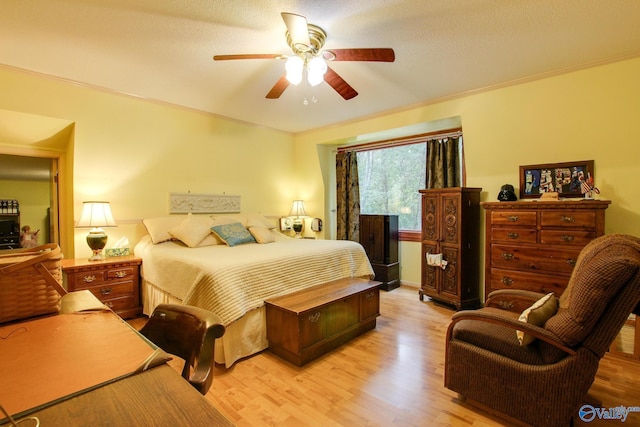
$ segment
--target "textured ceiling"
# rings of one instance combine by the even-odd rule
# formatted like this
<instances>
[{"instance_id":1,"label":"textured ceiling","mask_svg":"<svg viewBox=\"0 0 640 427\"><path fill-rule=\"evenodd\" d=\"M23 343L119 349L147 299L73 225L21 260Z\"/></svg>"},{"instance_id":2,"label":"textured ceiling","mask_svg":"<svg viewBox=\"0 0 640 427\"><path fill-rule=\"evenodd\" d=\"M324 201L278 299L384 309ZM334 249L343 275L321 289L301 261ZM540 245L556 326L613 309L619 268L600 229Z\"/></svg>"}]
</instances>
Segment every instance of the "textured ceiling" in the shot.
<instances>
[{"instance_id":1,"label":"textured ceiling","mask_svg":"<svg viewBox=\"0 0 640 427\"><path fill-rule=\"evenodd\" d=\"M250 0L1 0L0 5L0 64L27 70L153 100L157 100L291 132L298 132L402 109L467 92L524 79L547 75L640 55L640 1L626 0L363 0L359 1L339 0L262 1ZM335 62L330 66L360 93L357 97L346 102L325 82L313 90L306 85L290 86L278 100L265 99L265 95L283 73L284 61L274 59L266 60L212 61L214 54L257 53L291 54L284 35L283 11L302 14L329 34L325 48L391 47L396 51L395 63ZM319 102L303 107L303 97L315 95Z\"/></svg>"}]
</instances>

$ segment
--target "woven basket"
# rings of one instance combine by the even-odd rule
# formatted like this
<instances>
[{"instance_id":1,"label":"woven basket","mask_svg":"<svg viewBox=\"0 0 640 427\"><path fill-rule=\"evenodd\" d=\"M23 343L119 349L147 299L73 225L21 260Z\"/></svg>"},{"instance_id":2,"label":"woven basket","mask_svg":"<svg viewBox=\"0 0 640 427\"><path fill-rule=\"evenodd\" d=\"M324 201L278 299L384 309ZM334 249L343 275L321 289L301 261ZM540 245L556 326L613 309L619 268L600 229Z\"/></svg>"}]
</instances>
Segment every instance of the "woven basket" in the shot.
<instances>
[{"instance_id":1,"label":"woven basket","mask_svg":"<svg viewBox=\"0 0 640 427\"><path fill-rule=\"evenodd\" d=\"M46 244L34 248L19 250L0 256L0 323L44 314L57 313L60 309L60 299L66 292L62 286L62 278L61 263L62 255L58 244Z\"/></svg>"}]
</instances>

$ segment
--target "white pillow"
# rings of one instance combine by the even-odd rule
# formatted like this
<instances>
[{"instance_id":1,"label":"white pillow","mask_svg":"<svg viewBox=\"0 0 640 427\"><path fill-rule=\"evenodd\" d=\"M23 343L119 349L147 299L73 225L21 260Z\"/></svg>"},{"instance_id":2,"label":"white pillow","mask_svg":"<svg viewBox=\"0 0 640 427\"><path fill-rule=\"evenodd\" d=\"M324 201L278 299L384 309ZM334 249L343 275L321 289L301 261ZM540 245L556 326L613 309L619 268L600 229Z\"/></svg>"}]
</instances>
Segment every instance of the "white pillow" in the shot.
<instances>
[{"instance_id":1,"label":"white pillow","mask_svg":"<svg viewBox=\"0 0 640 427\"><path fill-rule=\"evenodd\" d=\"M253 235L257 243L262 244L268 243L275 242L275 236L272 231L267 228L260 226L253 226L248 228L249 232Z\"/></svg>"},{"instance_id":2,"label":"white pillow","mask_svg":"<svg viewBox=\"0 0 640 427\"><path fill-rule=\"evenodd\" d=\"M182 242L189 247L193 248L198 246L211 232L210 228L211 224L211 220L208 218L199 217L192 215L190 211L188 214L179 225L169 230L169 234Z\"/></svg>"},{"instance_id":3,"label":"white pillow","mask_svg":"<svg viewBox=\"0 0 640 427\"><path fill-rule=\"evenodd\" d=\"M212 226L224 225L234 223L240 223L246 227L246 223L245 218L241 218L239 214L232 214L230 215L211 215L210 217L212 221Z\"/></svg>"},{"instance_id":4,"label":"white pillow","mask_svg":"<svg viewBox=\"0 0 640 427\"><path fill-rule=\"evenodd\" d=\"M551 292L538 300L531 306L522 312L518 320L525 323L533 324L537 326L543 327L547 320L553 316L558 311L558 301L553 292ZM516 333L518 340L521 346L525 346L531 343L536 339L534 337L518 330Z\"/></svg>"},{"instance_id":5,"label":"white pillow","mask_svg":"<svg viewBox=\"0 0 640 427\"><path fill-rule=\"evenodd\" d=\"M186 217L182 215L174 215L170 216L143 219L143 223L151 239L153 244L157 244L174 239L169 233L168 231L178 226L183 220Z\"/></svg>"},{"instance_id":6,"label":"white pillow","mask_svg":"<svg viewBox=\"0 0 640 427\"><path fill-rule=\"evenodd\" d=\"M211 232L197 245L197 247L201 247L225 244L220 239Z\"/></svg>"},{"instance_id":7,"label":"white pillow","mask_svg":"<svg viewBox=\"0 0 640 427\"><path fill-rule=\"evenodd\" d=\"M266 228L270 230L277 228L276 221L270 220L262 215L257 213L247 214L247 222L246 227L262 227Z\"/></svg>"}]
</instances>

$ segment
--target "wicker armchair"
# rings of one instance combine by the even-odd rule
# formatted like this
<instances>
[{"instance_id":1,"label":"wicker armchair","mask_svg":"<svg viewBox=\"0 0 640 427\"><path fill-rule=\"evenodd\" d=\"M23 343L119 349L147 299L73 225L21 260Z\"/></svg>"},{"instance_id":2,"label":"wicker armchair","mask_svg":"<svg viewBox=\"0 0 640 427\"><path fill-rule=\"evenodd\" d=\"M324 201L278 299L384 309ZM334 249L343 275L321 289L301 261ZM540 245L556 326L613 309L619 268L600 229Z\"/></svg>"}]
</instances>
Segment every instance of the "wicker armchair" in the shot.
<instances>
[{"instance_id":1,"label":"wicker armchair","mask_svg":"<svg viewBox=\"0 0 640 427\"><path fill-rule=\"evenodd\" d=\"M540 326L519 321L520 311L514 312L505 309L526 301L530 304L544 296L533 292L504 290L491 293L483 309L456 312L448 329L446 340L445 387L457 392L471 403L525 425L544 426L568 426L583 402L596 374L600 360L640 301L640 238L623 235L606 235L593 240L581 252L567 287L558 300L559 308ZM534 338L529 345L519 345L516 329Z\"/></svg>"}]
</instances>

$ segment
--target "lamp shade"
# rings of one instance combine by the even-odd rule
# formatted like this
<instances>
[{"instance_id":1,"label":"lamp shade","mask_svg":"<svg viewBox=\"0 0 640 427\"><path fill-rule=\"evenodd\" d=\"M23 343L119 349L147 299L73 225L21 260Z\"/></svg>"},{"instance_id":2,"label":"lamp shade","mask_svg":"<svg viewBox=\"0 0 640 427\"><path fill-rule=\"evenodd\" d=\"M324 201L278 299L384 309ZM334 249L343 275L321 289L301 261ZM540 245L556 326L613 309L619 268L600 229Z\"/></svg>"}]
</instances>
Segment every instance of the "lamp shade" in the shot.
<instances>
[{"instance_id":1,"label":"lamp shade","mask_svg":"<svg viewBox=\"0 0 640 427\"><path fill-rule=\"evenodd\" d=\"M304 202L301 200L294 200L292 206L289 216L302 217L304 217L309 216L306 211L304 206Z\"/></svg>"},{"instance_id":2,"label":"lamp shade","mask_svg":"<svg viewBox=\"0 0 640 427\"><path fill-rule=\"evenodd\" d=\"M75 227L82 228L114 227L117 225L112 215L109 202L101 201L88 201L83 203L83 208L80 219Z\"/></svg>"}]
</instances>

